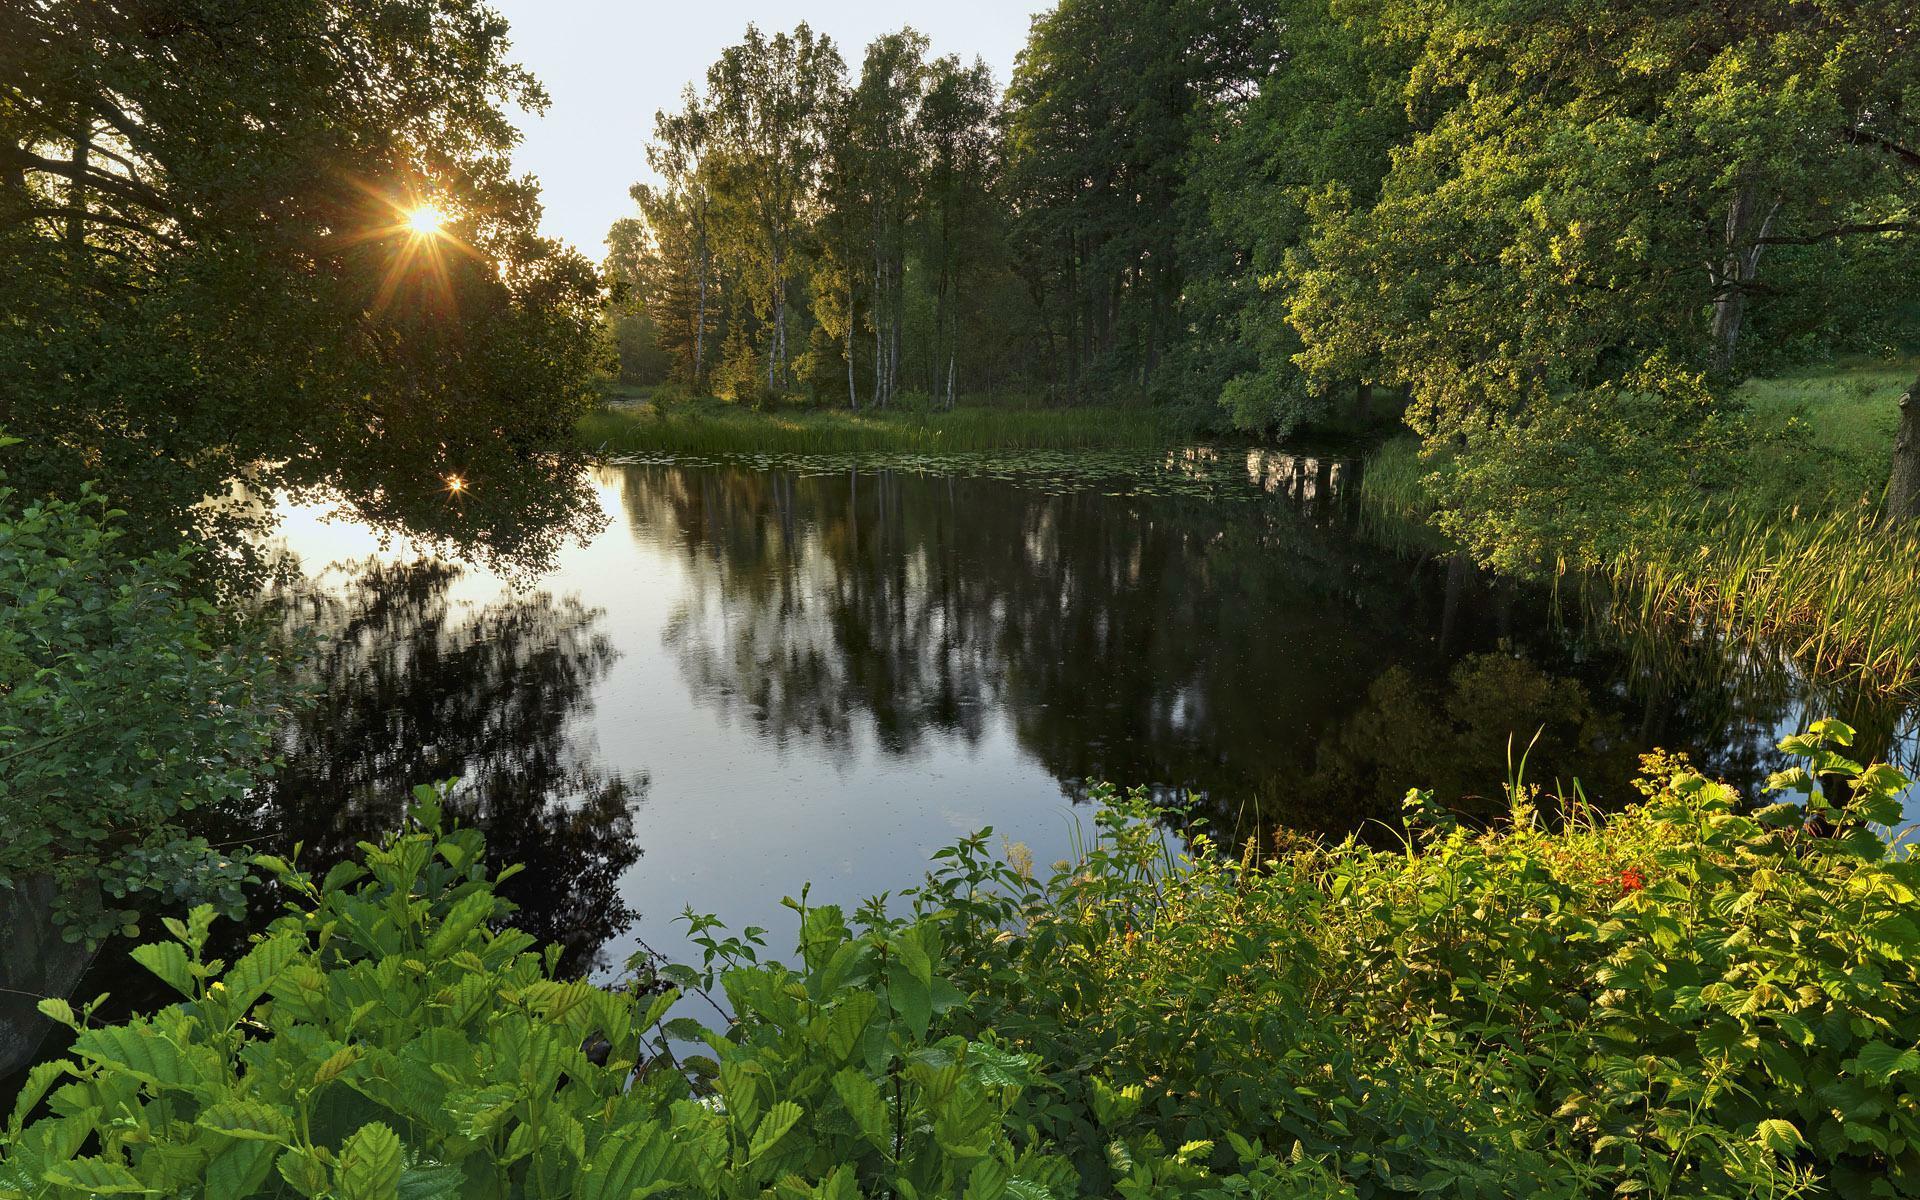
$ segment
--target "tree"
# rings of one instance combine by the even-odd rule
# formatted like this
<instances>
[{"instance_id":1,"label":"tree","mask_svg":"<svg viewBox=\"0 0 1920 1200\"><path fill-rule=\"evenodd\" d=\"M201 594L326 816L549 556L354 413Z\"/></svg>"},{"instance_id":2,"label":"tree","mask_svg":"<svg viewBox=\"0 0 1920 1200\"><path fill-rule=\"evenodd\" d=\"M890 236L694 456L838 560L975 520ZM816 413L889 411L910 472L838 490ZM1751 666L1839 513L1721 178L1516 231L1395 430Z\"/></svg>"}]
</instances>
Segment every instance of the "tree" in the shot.
<instances>
[{"instance_id":1,"label":"tree","mask_svg":"<svg viewBox=\"0 0 1920 1200\"><path fill-rule=\"evenodd\" d=\"M905 282L908 230L920 203L922 149L916 119L925 85L927 38L909 28L880 37L868 46L859 80L849 96L846 126L859 193L868 208L867 231L872 267L871 322L874 333L875 406L886 407L898 394L906 310Z\"/></svg>"},{"instance_id":2,"label":"tree","mask_svg":"<svg viewBox=\"0 0 1920 1200\"><path fill-rule=\"evenodd\" d=\"M1229 91L1213 108L1207 130L1194 141L1190 187L1207 218L1183 245L1191 317L1201 334L1192 338L1194 385L1216 398L1235 427L1281 435L1327 415L1334 384L1309 381L1294 360L1304 346L1286 317L1299 283L1300 246L1315 231L1314 206L1330 195L1362 207L1377 193L1394 149L1407 135L1403 96L1407 75L1405 54L1386 54L1367 40L1368 26L1337 11L1325 0L1289 0L1249 60L1261 60L1269 69L1246 98ZM1343 381L1359 402L1375 369L1356 369L1357 380Z\"/></svg>"},{"instance_id":3,"label":"tree","mask_svg":"<svg viewBox=\"0 0 1920 1200\"><path fill-rule=\"evenodd\" d=\"M1914 292L1911 210L1920 168L1920 76L1910 4L1682 6L1630 2L1598 9L1500 0L1458 0L1437 6L1387 0L1370 37L1381 53L1412 56L1407 108L1412 127L1374 201L1330 194L1321 201L1289 317L1305 343L1299 360L1322 382L1372 372L1412 389L1414 425L1431 440L1494 448L1514 444L1538 413L1624 392L1665 397L1683 436L1717 419L1721 398L1745 369L1784 357L1887 345L1897 306Z\"/></svg>"},{"instance_id":4,"label":"tree","mask_svg":"<svg viewBox=\"0 0 1920 1200\"><path fill-rule=\"evenodd\" d=\"M183 530L222 548L204 567L256 566L251 535L271 522L271 509L251 499L280 489L341 495L366 519L505 559L536 559L592 511L570 448L573 420L590 402L600 350L598 279L586 261L537 235L537 184L510 174L508 103L539 111L546 99L535 81L507 58L506 25L474 0L401 0L376 7L280 0L238 8L202 0L131 4L47 0L0 9L0 256L6 279L32 282L0 291L0 423L36 447L15 477L25 491L46 494L74 478L91 478L129 513L128 543L149 550L174 545ZM444 228L409 218L430 206L445 215Z\"/></svg>"},{"instance_id":5,"label":"tree","mask_svg":"<svg viewBox=\"0 0 1920 1200\"><path fill-rule=\"evenodd\" d=\"M123 516L89 485L76 489L78 498L33 499L7 487L0 472L0 823L8 832L0 847L0 889L25 891L36 879L51 884L51 914L66 941L98 942L138 920L142 907L164 897L170 903L214 901L232 913L243 908L239 886L248 871L184 828L192 809L242 802L257 782L278 722L285 688L261 630L242 626L223 630L207 602L191 596L192 547L135 556L125 552ZM17 448L6 453L10 465L29 458Z\"/></svg>"},{"instance_id":6,"label":"tree","mask_svg":"<svg viewBox=\"0 0 1920 1200\"><path fill-rule=\"evenodd\" d=\"M944 394L947 408L955 404L962 318L974 278L992 255L992 240L999 231L992 219L993 189L999 157L999 107L991 75L983 60L964 67L955 56L943 56L928 66L926 88L920 104L918 141L925 149L922 255L928 266L935 295L929 394Z\"/></svg>"},{"instance_id":7,"label":"tree","mask_svg":"<svg viewBox=\"0 0 1920 1200\"><path fill-rule=\"evenodd\" d=\"M1146 389L1183 335L1186 272L1181 249L1189 233L1206 220L1204 203L1195 205L1187 186L1188 153L1217 105L1244 98L1268 69L1272 0L1181 0L1172 4L1130 0L1067 0L1037 19L1008 89L1007 169L1021 259L1043 316L1057 384L1066 393Z\"/></svg>"},{"instance_id":8,"label":"tree","mask_svg":"<svg viewBox=\"0 0 1920 1200\"><path fill-rule=\"evenodd\" d=\"M714 195L723 237L741 269L755 315L766 325L766 387L776 391L788 384L788 335L791 292L801 274L798 259L824 153L824 113L844 66L830 39L819 37L803 22L792 34L776 33L770 40L751 24L742 43L726 49L708 72L706 137L714 172Z\"/></svg>"}]
</instances>

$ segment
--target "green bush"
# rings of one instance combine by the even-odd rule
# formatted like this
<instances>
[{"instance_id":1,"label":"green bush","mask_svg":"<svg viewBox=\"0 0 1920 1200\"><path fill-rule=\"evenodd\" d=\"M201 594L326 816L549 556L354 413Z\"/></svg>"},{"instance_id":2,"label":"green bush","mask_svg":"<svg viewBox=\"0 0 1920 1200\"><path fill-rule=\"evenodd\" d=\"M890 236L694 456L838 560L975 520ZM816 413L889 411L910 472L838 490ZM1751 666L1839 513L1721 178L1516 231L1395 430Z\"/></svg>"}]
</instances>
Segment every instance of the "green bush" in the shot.
<instances>
[{"instance_id":1,"label":"green bush","mask_svg":"<svg viewBox=\"0 0 1920 1200\"><path fill-rule=\"evenodd\" d=\"M194 590L194 551L130 557L121 551L120 516L88 486L77 501L22 499L0 474L0 831L0 889L49 874L57 886L56 917L67 940L98 941L117 928L133 926L141 907L215 897L226 911L239 911L248 868L181 829L188 810L242 800L267 752L279 714L273 689L276 675L263 639L222 619Z\"/></svg>"},{"instance_id":2,"label":"green bush","mask_svg":"<svg viewBox=\"0 0 1920 1200\"><path fill-rule=\"evenodd\" d=\"M1920 999L1913 860L1873 832L1896 815L1899 772L1846 761L1847 728L1827 722L1785 746L1808 763L1775 779L1808 801L1753 809L1673 759L1651 759L1644 806L1607 820L1578 815L1558 832L1541 829L1518 782L1512 824L1480 833L1452 825L1426 794L1411 795L1403 850L1290 843L1268 859L1221 856L1198 829L1178 856L1158 812L1109 791L1097 838L1041 882L1020 847L996 857L983 834L944 851L903 917L873 901L854 916L801 900L793 966L759 962L759 930L734 935L689 915L703 963L663 968L658 977L693 991L722 989L733 1015L717 1029L672 1015L680 992L558 981L492 889L476 831L444 829L435 792L420 792L419 825L317 881L288 863L262 858L293 902L231 967L204 958L212 912L203 907L134 957L184 995L181 1003L124 1025L97 1026L59 1001L43 1009L76 1027L75 1059L37 1067L0 1143L0 1196L617 1197L1121 1197L1910 1195L1920 1180Z\"/></svg>"}]
</instances>

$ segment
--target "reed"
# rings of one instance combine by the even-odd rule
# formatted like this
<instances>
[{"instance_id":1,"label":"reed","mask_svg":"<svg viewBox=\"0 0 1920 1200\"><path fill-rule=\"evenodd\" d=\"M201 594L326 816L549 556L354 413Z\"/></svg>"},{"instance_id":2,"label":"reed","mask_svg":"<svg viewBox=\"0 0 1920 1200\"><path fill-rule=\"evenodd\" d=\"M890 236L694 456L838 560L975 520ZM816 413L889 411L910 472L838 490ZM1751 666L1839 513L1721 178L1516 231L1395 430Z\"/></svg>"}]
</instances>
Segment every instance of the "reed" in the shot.
<instances>
[{"instance_id":1,"label":"reed","mask_svg":"<svg viewBox=\"0 0 1920 1200\"><path fill-rule=\"evenodd\" d=\"M1619 599L1643 618L1710 626L1741 637L1773 643L1807 669L1824 677L1867 683L1877 690L1907 692L1920 689L1920 531L1882 529L1876 505L1864 503L1820 512L1754 513L1731 507L1706 518L1670 513L1638 548L1599 566Z\"/></svg>"},{"instance_id":2,"label":"reed","mask_svg":"<svg viewBox=\"0 0 1920 1200\"><path fill-rule=\"evenodd\" d=\"M1747 644L1750 661L1785 658L1823 683L1845 684L1884 694L1920 694L1920 531L1882 529L1877 502L1824 500L1800 506L1777 507L1763 482L1751 489L1706 499L1690 510L1665 509L1651 517L1636 515L1630 547L1602 560L1561 561L1556 574L1595 611L1628 629L1663 628ZM1445 552L1408 533L1413 524L1440 538L1425 521L1435 510L1426 480L1434 465L1422 460L1412 438L1387 442L1365 461L1361 481L1363 524L1369 535L1399 550Z\"/></svg>"}]
</instances>

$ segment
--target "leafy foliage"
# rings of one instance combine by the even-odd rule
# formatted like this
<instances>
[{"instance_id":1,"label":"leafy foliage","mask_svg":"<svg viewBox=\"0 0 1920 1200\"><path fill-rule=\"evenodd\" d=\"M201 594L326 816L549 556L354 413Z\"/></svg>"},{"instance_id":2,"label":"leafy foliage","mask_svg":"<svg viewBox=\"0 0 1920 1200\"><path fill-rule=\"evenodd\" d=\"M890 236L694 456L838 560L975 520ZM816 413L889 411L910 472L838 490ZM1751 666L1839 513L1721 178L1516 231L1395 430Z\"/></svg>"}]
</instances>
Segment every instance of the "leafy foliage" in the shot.
<instances>
[{"instance_id":1,"label":"leafy foliage","mask_svg":"<svg viewBox=\"0 0 1920 1200\"><path fill-rule=\"evenodd\" d=\"M180 828L185 811L244 798L268 749L278 710L278 676L261 635L221 618L192 593L195 551L182 549L130 559L122 552L121 514L89 486L78 500L23 500L0 476L0 826L0 887L49 871L58 885L57 917L68 940L98 941L114 929L135 924L140 905L216 896L222 911L239 911L247 869Z\"/></svg>"},{"instance_id":2,"label":"leafy foliage","mask_svg":"<svg viewBox=\"0 0 1920 1200\"><path fill-rule=\"evenodd\" d=\"M732 934L689 914L703 963L662 968L658 981L724 992L733 1014L718 1030L679 1015L681 991L559 981L496 895L475 830L444 828L441 791L417 790L418 824L316 880L293 863L262 858L293 902L233 965L205 958L213 911L202 906L134 957L184 996L154 1016L102 1027L57 1000L43 1010L77 1028L76 1058L36 1068L0 1145L0 1195L645 1196L917 1197L1542 1195L1910 1195L1920 1170L1914 1043L1920 1031L1914 860L1872 832L1897 814L1898 771L1848 760L1849 728L1825 721L1782 746L1807 764L1773 780L1806 800L1754 809L1672 758L1649 758L1643 807L1547 832L1531 816L1534 791L1515 780L1513 824L1481 833L1453 824L1425 793L1410 798L1404 850L1292 843L1264 862L1223 857L1197 827L1182 857L1143 802L1107 791L1098 836L1044 882L988 852L986 832L943 851L906 917L788 901L800 920L793 966L760 961L761 930ZM1802 832L1810 815L1838 836Z\"/></svg>"},{"instance_id":3,"label":"leafy foliage","mask_svg":"<svg viewBox=\"0 0 1920 1200\"><path fill-rule=\"evenodd\" d=\"M198 564L241 576L273 511L255 499L281 488L341 496L363 519L516 564L546 555L560 535L592 520L570 439L571 422L590 402L599 353L598 278L584 258L538 235L538 182L511 173L509 105L543 109L540 85L509 59L504 21L472 0L347 6L304 0L235 6L204 0L119 5L50 1L0 10L0 73L10 84L0 123L0 257L8 279L33 282L0 292L0 410L37 453L14 471L17 487L48 496L84 477L129 513L127 539L141 551L170 549L186 530L227 552ZM443 229L422 234L406 218L429 203L446 216ZM467 482L458 504L446 492L449 473Z\"/></svg>"}]
</instances>

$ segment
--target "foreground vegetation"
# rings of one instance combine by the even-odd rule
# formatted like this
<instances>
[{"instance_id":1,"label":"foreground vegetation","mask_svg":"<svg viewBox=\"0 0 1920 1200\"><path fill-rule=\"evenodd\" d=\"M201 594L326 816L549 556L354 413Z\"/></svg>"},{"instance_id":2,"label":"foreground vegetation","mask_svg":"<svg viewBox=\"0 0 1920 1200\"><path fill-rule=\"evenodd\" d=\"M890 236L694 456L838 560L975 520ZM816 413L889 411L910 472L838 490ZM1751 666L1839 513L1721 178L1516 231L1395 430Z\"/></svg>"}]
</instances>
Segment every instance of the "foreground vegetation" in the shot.
<instances>
[{"instance_id":1,"label":"foreground vegetation","mask_svg":"<svg viewBox=\"0 0 1920 1200\"><path fill-rule=\"evenodd\" d=\"M666 389L657 389L588 414L577 425L586 445L604 451L704 454L905 452L910 453L1158 448L1180 440L1183 426L1169 413L1143 405L1067 409L1011 405L961 405L950 410L923 405L863 413L807 407L757 409L708 399L690 399Z\"/></svg>"},{"instance_id":2,"label":"foreground vegetation","mask_svg":"<svg viewBox=\"0 0 1920 1200\"><path fill-rule=\"evenodd\" d=\"M1905 1195L1920 1185L1920 933L1908 912L1920 885L1915 859L1872 832L1898 817L1899 772L1846 760L1851 730L1828 721L1782 745L1805 763L1773 782L1808 799L1755 809L1674 759L1648 758L1644 805L1606 819L1569 805L1556 832L1537 816L1538 793L1515 780L1511 822L1489 832L1461 828L1425 793L1410 794L1401 849L1301 843L1229 857L1193 828L1190 855L1177 859L1144 800L1105 794L1098 835L1042 882L1019 847L995 858L983 833L942 852L904 914L870 902L856 915L797 899L798 946L790 965L760 959L758 930L735 936L689 914L703 964L648 968L624 990L559 979L496 894L477 831L446 828L434 789L418 791L417 826L316 879L291 862L259 858L289 903L235 963L209 958L213 910L201 907L132 957L182 995L178 1004L115 1026L53 1000L41 1009L76 1032L72 1058L36 1067L0 1142L0 1196L134 1194L374 1198L686 1195L811 1197L1283 1196ZM718 1028L674 1016L679 990L724 994L732 1017Z\"/></svg>"}]
</instances>

